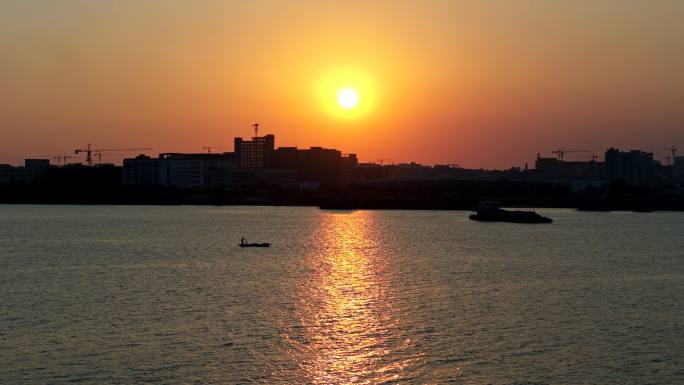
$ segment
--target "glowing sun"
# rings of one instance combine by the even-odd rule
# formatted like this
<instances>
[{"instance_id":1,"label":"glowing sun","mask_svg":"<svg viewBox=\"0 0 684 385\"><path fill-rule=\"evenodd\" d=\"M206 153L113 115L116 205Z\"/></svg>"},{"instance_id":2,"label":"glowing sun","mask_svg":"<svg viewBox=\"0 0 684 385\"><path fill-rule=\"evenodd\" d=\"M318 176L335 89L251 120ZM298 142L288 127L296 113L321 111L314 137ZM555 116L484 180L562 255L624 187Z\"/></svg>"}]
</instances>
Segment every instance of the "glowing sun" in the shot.
<instances>
[{"instance_id":1,"label":"glowing sun","mask_svg":"<svg viewBox=\"0 0 684 385\"><path fill-rule=\"evenodd\" d=\"M351 109L355 108L358 104L359 100L359 96L358 92L354 89L349 87L341 88L337 93L337 99L339 106L345 109Z\"/></svg>"}]
</instances>

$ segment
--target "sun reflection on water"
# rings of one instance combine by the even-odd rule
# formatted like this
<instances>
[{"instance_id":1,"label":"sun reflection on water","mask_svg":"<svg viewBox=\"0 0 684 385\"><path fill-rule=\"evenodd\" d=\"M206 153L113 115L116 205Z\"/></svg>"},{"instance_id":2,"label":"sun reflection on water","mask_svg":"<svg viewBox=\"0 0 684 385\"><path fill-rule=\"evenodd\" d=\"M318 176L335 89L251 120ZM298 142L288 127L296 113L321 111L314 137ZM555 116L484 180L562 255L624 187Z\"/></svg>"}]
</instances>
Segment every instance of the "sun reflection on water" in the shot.
<instances>
[{"instance_id":1,"label":"sun reflection on water","mask_svg":"<svg viewBox=\"0 0 684 385\"><path fill-rule=\"evenodd\" d=\"M301 285L298 309L298 315L302 332L300 349L307 353L301 365L308 382L316 384L348 384L373 383L400 379L402 368L416 360L420 355L397 355L396 351L406 351L413 343L401 333L398 320L400 311L392 299L391 282L387 267L388 262L381 252L379 234L372 212L355 212L350 214L331 214L323 216L317 235L321 237L322 251L311 256L308 261L312 270L312 280Z\"/></svg>"}]
</instances>

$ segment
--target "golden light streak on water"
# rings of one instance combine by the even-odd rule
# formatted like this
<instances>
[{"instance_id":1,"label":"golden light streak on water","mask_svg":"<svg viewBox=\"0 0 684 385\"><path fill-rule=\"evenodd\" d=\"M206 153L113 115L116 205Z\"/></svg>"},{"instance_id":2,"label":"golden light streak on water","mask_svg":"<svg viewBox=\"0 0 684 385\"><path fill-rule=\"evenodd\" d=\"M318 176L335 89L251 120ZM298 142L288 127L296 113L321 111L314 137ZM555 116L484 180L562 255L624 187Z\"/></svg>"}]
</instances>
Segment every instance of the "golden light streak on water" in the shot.
<instances>
[{"instance_id":1,"label":"golden light streak on water","mask_svg":"<svg viewBox=\"0 0 684 385\"><path fill-rule=\"evenodd\" d=\"M384 274L388 263L379 249L379 234L374 223L375 214L371 212L357 212L348 214L331 214L323 217L319 234L324 240L324 251L311 257L310 262L316 273L302 292L302 324L305 328L310 355L303 365L310 382L316 384L336 383L341 384L373 383L397 379L401 376L401 369L414 360L397 360L393 352L411 346L411 341L398 335L398 322L396 317L399 313L391 294L391 276Z\"/></svg>"}]
</instances>

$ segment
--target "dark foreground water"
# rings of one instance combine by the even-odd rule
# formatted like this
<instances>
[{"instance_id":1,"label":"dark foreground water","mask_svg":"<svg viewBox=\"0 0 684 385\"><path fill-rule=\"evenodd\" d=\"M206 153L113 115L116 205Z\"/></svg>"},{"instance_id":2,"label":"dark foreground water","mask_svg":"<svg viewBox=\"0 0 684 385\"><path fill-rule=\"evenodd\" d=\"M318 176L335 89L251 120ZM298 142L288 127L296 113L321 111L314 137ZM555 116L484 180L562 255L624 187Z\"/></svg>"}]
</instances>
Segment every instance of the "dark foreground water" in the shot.
<instances>
[{"instance_id":1,"label":"dark foreground water","mask_svg":"<svg viewBox=\"0 0 684 385\"><path fill-rule=\"evenodd\" d=\"M684 213L582 213L566 210L540 210L556 220L553 225L519 225L470 222L466 212L371 211L332 212L309 208L216 207L0 206L0 384L120 383L163 383L366 384L389 383L436 384L684 384ZM248 240L273 242L270 249L242 249L236 246L243 234Z\"/></svg>"}]
</instances>

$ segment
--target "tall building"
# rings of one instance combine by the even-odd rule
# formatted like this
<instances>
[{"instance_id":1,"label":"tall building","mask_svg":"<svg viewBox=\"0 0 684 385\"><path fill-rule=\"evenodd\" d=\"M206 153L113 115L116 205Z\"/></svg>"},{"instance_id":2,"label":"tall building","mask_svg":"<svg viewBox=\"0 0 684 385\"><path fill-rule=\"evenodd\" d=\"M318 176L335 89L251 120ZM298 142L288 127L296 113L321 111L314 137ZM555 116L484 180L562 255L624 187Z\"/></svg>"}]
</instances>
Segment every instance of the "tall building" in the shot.
<instances>
[{"instance_id":1,"label":"tall building","mask_svg":"<svg viewBox=\"0 0 684 385\"><path fill-rule=\"evenodd\" d=\"M133 159L123 159L123 184L148 185L152 185L159 184L159 160L148 157L150 156L140 155Z\"/></svg>"},{"instance_id":2,"label":"tall building","mask_svg":"<svg viewBox=\"0 0 684 385\"><path fill-rule=\"evenodd\" d=\"M240 168L268 168L272 166L274 157L275 136L270 134L262 137L252 137L252 140L244 140L238 136L234 140L234 150L237 162Z\"/></svg>"},{"instance_id":3,"label":"tall building","mask_svg":"<svg viewBox=\"0 0 684 385\"><path fill-rule=\"evenodd\" d=\"M650 185L653 181L653 177L655 165L653 158L653 154L637 150L632 150L628 152L623 152L618 149L610 148L605 152L605 161L607 166L608 174L610 180L623 180L628 184L634 186L645 186Z\"/></svg>"}]
</instances>

